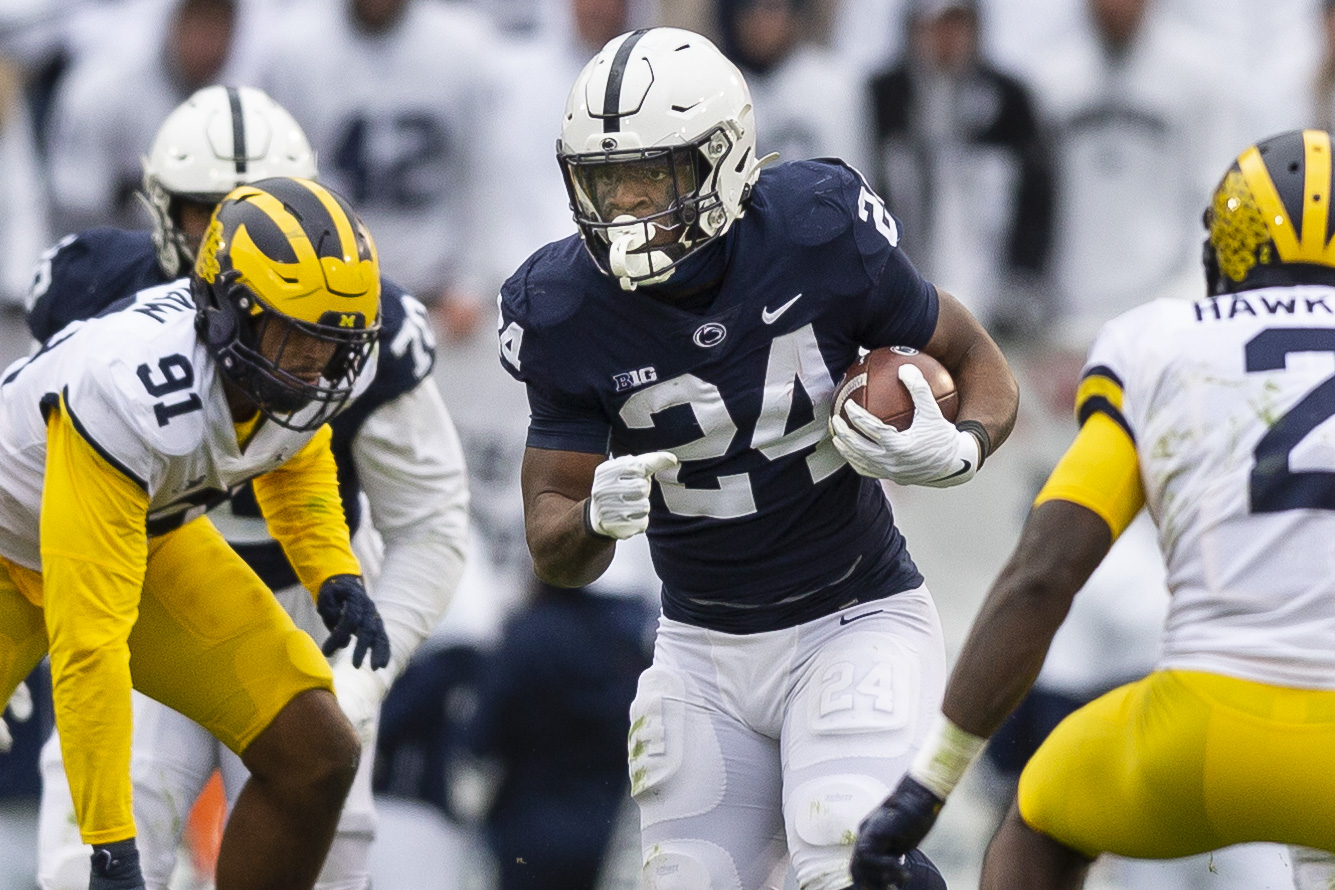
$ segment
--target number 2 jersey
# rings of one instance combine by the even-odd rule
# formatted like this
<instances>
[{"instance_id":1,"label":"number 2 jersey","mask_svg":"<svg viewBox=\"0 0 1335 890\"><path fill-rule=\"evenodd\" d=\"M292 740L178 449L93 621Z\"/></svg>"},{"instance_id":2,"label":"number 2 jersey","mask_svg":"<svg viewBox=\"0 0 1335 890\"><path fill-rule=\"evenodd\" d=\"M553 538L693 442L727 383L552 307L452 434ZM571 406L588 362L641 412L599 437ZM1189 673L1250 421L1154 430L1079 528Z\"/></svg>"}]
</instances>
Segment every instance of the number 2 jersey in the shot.
<instances>
[{"instance_id":1,"label":"number 2 jersey","mask_svg":"<svg viewBox=\"0 0 1335 890\"><path fill-rule=\"evenodd\" d=\"M663 583L663 613L672 619L736 634L790 627L862 601L877 599L922 584L879 482L856 475L833 449L828 424L833 388L863 347L926 344L936 327L937 294L897 248L898 227L857 173L837 161L782 164L761 173L746 211L714 249L722 250L727 270L710 304L695 312L640 290L627 293L600 271L577 236L546 246L529 259L501 289L499 326L502 364L527 385L531 409L530 448L619 455L671 450L682 460L679 468L658 474L653 488L648 536L655 567Z\"/></svg>"},{"instance_id":2,"label":"number 2 jersey","mask_svg":"<svg viewBox=\"0 0 1335 890\"><path fill-rule=\"evenodd\" d=\"M91 318L139 292L165 283L149 233L98 227L61 240L42 258L27 319L30 330L36 339L47 342L71 322ZM382 279L380 343L374 356L374 378L358 382L358 396L329 422L333 433L331 446L339 471L339 489L349 530L355 535L362 521L361 486L352 456L354 439L371 412L413 389L432 372L436 349L423 305L392 282ZM274 591L297 583L297 576L278 543L269 535L250 485L242 485L214 512L213 520L234 548Z\"/></svg>"},{"instance_id":3,"label":"number 2 jersey","mask_svg":"<svg viewBox=\"0 0 1335 890\"><path fill-rule=\"evenodd\" d=\"M1172 595L1160 667L1215 672L1281 686L1335 689L1335 419L1335 288L1304 286L1256 290L1190 302L1160 299L1106 323L1091 349L1077 401L1081 419L1102 412L1118 423L1134 440L1145 501L1156 523Z\"/></svg>"}]
</instances>

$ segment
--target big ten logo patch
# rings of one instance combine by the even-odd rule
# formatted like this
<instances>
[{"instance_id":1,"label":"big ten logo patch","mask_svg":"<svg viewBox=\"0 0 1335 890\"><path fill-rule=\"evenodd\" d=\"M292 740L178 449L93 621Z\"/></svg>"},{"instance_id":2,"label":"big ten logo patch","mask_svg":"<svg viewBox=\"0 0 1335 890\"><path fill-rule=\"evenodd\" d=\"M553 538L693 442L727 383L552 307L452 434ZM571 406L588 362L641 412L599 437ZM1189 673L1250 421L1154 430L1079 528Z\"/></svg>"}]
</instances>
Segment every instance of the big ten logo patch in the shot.
<instances>
[{"instance_id":1,"label":"big ten logo patch","mask_svg":"<svg viewBox=\"0 0 1335 890\"><path fill-rule=\"evenodd\" d=\"M641 369L624 372L613 375L613 379L616 392L620 392L657 381L658 377L656 370L652 365Z\"/></svg>"}]
</instances>

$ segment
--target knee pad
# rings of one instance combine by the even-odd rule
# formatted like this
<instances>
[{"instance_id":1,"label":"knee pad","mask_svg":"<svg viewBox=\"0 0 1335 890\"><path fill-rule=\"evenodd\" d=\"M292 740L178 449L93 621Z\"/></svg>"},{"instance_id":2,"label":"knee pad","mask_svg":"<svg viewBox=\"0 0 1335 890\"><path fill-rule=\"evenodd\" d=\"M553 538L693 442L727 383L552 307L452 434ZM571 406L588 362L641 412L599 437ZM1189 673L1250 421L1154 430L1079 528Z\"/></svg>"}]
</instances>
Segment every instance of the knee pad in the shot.
<instances>
[{"instance_id":1,"label":"knee pad","mask_svg":"<svg viewBox=\"0 0 1335 890\"><path fill-rule=\"evenodd\" d=\"M807 782L794 789L785 805L798 838L804 843L816 847L851 847L860 821L889 794L889 787L869 776L854 774L821 776Z\"/></svg>"},{"instance_id":2,"label":"knee pad","mask_svg":"<svg viewBox=\"0 0 1335 890\"><path fill-rule=\"evenodd\" d=\"M698 859L686 853L678 852L657 852L648 857L643 868L644 886L647 890L713 890L708 868Z\"/></svg>"},{"instance_id":3,"label":"knee pad","mask_svg":"<svg viewBox=\"0 0 1335 890\"><path fill-rule=\"evenodd\" d=\"M646 849L642 874L644 890L742 890L742 881L730 856L722 847L710 842L697 840L678 840L650 846Z\"/></svg>"}]
</instances>

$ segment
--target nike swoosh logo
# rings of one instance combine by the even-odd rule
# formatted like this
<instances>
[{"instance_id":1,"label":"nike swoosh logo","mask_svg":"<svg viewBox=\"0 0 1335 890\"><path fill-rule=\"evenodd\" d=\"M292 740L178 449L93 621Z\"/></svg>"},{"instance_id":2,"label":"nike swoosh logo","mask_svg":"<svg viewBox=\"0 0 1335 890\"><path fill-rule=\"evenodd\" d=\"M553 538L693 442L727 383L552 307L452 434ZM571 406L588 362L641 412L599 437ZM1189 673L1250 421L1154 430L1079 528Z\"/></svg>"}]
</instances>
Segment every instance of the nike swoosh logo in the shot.
<instances>
[{"instance_id":1,"label":"nike swoosh logo","mask_svg":"<svg viewBox=\"0 0 1335 890\"><path fill-rule=\"evenodd\" d=\"M971 462L966 459L962 459L963 467L959 470L947 476L941 477L942 480L954 478L968 472L971 467Z\"/></svg>"},{"instance_id":2,"label":"nike swoosh logo","mask_svg":"<svg viewBox=\"0 0 1335 890\"><path fill-rule=\"evenodd\" d=\"M771 311L766 308L762 308L762 321L767 325L772 324L804 295L800 293L775 310Z\"/></svg>"},{"instance_id":3,"label":"nike swoosh logo","mask_svg":"<svg viewBox=\"0 0 1335 890\"><path fill-rule=\"evenodd\" d=\"M840 625L845 625L857 620L877 614L881 614L885 610L880 609L854 616L841 616L840 621Z\"/></svg>"}]
</instances>

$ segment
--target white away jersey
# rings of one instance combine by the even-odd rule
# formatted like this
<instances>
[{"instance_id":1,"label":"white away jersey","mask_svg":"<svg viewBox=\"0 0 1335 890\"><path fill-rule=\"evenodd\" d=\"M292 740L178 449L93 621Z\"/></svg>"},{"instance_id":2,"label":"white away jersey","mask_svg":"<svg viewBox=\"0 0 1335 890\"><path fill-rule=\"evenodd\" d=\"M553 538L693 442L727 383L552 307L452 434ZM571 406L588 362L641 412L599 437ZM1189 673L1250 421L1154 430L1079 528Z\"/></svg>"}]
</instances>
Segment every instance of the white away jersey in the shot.
<instances>
[{"instance_id":1,"label":"white away jersey","mask_svg":"<svg viewBox=\"0 0 1335 890\"><path fill-rule=\"evenodd\" d=\"M1105 325L1091 351L1085 374L1110 380L1104 405L1090 406L1122 419L1134 438L1147 505L1158 527L1172 595L1160 667L1217 672L1282 686L1335 689L1335 419L1335 288L1306 286L1258 290L1189 302L1163 299L1132 310Z\"/></svg>"},{"instance_id":2,"label":"white away jersey","mask_svg":"<svg viewBox=\"0 0 1335 890\"><path fill-rule=\"evenodd\" d=\"M0 516L0 555L40 571L39 519L45 470L47 410L62 396L77 430L102 456L145 489L149 497L148 534L160 534L202 514L243 483L280 466L307 444L314 432L299 433L262 421L243 452L238 446L220 375L194 329L195 307L186 279L142 291L131 306L102 317L73 323L48 339L36 354L13 363L0 377Z\"/></svg>"}]
</instances>

